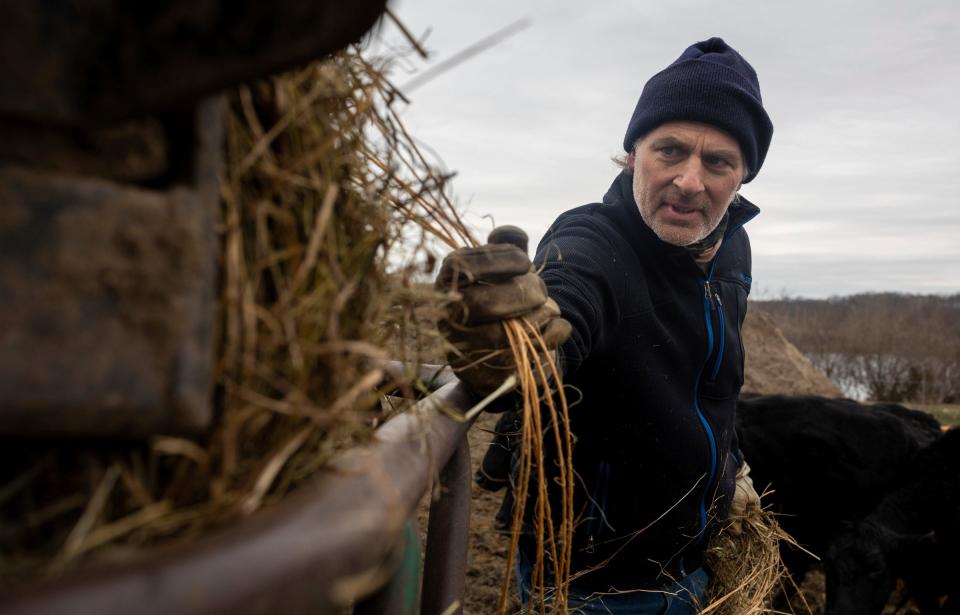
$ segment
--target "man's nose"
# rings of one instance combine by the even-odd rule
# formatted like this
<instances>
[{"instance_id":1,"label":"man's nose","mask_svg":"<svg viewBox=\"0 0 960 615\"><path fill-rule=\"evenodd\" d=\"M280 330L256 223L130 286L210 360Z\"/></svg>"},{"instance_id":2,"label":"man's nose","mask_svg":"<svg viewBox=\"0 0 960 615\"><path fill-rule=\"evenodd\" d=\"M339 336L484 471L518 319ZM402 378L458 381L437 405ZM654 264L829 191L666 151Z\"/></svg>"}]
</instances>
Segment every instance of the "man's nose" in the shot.
<instances>
[{"instance_id":1,"label":"man's nose","mask_svg":"<svg viewBox=\"0 0 960 615\"><path fill-rule=\"evenodd\" d=\"M678 170L678 175L674 178L673 183L683 194L688 195L698 194L704 190L703 178L702 176L704 169L699 157L690 155Z\"/></svg>"}]
</instances>

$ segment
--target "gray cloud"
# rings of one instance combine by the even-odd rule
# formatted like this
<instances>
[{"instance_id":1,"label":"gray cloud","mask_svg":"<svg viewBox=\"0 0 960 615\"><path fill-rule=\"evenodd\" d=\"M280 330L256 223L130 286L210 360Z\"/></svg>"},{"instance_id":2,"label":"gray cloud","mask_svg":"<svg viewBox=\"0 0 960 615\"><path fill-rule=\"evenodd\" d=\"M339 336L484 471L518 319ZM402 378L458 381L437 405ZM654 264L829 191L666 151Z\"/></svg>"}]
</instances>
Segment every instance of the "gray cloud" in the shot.
<instances>
[{"instance_id":1,"label":"gray cloud","mask_svg":"<svg viewBox=\"0 0 960 615\"><path fill-rule=\"evenodd\" d=\"M760 77L765 103L777 129L763 172L742 191L765 211L750 227L757 278L767 288L814 296L871 290L954 292L960 290L960 127L955 110L960 94L960 61L954 47L960 31L960 4L946 1L814 1L789 3L766 0L645 3L623 0L600 3L534 0L523 4L498 0L479 3L403 0L393 8L414 32L433 28L427 43L437 62L520 17L531 17L533 26L411 93L414 104L403 113L413 133L441 154L446 165L459 171L454 189L479 229L490 226L481 216L492 213L498 223L522 224L536 239L562 210L600 198L617 172L609 157L619 153L623 131L644 81L674 59L688 44L716 34L724 37L753 63Z\"/></svg>"}]
</instances>

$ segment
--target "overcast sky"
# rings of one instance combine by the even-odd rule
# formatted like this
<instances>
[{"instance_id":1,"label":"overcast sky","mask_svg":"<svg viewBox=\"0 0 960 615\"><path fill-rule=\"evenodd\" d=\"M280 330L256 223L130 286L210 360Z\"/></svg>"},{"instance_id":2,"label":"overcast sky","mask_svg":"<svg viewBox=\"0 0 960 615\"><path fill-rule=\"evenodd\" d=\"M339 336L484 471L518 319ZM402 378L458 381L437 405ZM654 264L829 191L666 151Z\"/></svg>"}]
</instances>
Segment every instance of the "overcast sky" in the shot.
<instances>
[{"instance_id":1,"label":"overcast sky","mask_svg":"<svg viewBox=\"0 0 960 615\"><path fill-rule=\"evenodd\" d=\"M754 251L754 296L826 296L868 291L960 293L960 2L955 0L871 1L688 1L392 0L390 7L416 36L430 31L424 43L432 58L414 65L423 72L488 35L520 19L529 18L529 27L408 93L413 103L402 112L413 134L437 153L447 168L458 171L453 190L477 228L489 229L488 213L499 223L525 227L535 244L559 212L601 198L617 172L609 158L620 153L624 131L644 83L696 41L719 35L748 59L758 73L765 107L775 126L772 146L758 177L740 191L763 211L748 227ZM393 80L402 84L416 75L398 71Z\"/></svg>"}]
</instances>

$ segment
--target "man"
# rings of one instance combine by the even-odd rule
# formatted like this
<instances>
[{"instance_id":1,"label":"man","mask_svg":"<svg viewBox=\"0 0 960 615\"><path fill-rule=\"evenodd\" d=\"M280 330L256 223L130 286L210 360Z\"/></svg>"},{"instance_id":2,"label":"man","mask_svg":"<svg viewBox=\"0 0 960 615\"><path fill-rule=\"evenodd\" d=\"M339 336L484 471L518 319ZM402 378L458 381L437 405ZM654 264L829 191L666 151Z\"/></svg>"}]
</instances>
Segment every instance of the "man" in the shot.
<instances>
[{"instance_id":1,"label":"man","mask_svg":"<svg viewBox=\"0 0 960 615\"><path fill-rule=\"evenodd\" d=\"M623 139L627 164L601 201L564 212L543 236L532 270L522 250L502 242L514 231L495 229L488 246L451 253L440 272L438 286L463 292L463 303L443 326L457 350L451 360L463 380L480 395L500 385L512 367L503 334L497 335L499 319L524 315L541 327L557 355L570 396L580 400L571 411L577 488L570 605L585 613L691 613L706 591L705 549L709 540L729 519L732 503L741 512L757 500L737 446L734 425L735 402L743 381L742 325L751 281L751 253L744 226L759 210L736 193L741 185L755 178L765 158L774 128L763 108L756 74L747 61L718 37L690 46L676 61L646 82ZM518 570L522 591L529 588L532 539L521 539Z\"/></svg>"}]
</instances>

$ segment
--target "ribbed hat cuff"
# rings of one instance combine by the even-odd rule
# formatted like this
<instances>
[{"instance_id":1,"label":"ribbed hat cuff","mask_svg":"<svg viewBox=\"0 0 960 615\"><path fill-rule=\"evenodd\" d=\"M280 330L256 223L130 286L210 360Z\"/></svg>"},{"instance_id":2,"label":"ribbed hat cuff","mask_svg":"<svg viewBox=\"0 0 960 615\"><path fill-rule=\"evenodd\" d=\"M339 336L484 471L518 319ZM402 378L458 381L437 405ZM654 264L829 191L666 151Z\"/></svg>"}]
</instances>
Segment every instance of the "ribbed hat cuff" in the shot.
<instances>
[{"instance_id":1,"label":"ribbed hat cuff","mask_svg":"<svg viewBox=\"0 0 960 615\"><path fill-rule=\"evenodd\" d=\"M753 94L751 84L736 70L718 63L699 60L688 60L670 66L653 76L647 83L642 93L624 139L624 150L630 152L636 140L665 122L680 120L705 122L723 129L736 139L741 148L745 163L751 173L743 181L749 182L762 164L772 131L772 125L758 98Z\"/></svg>"}]
</instances>

